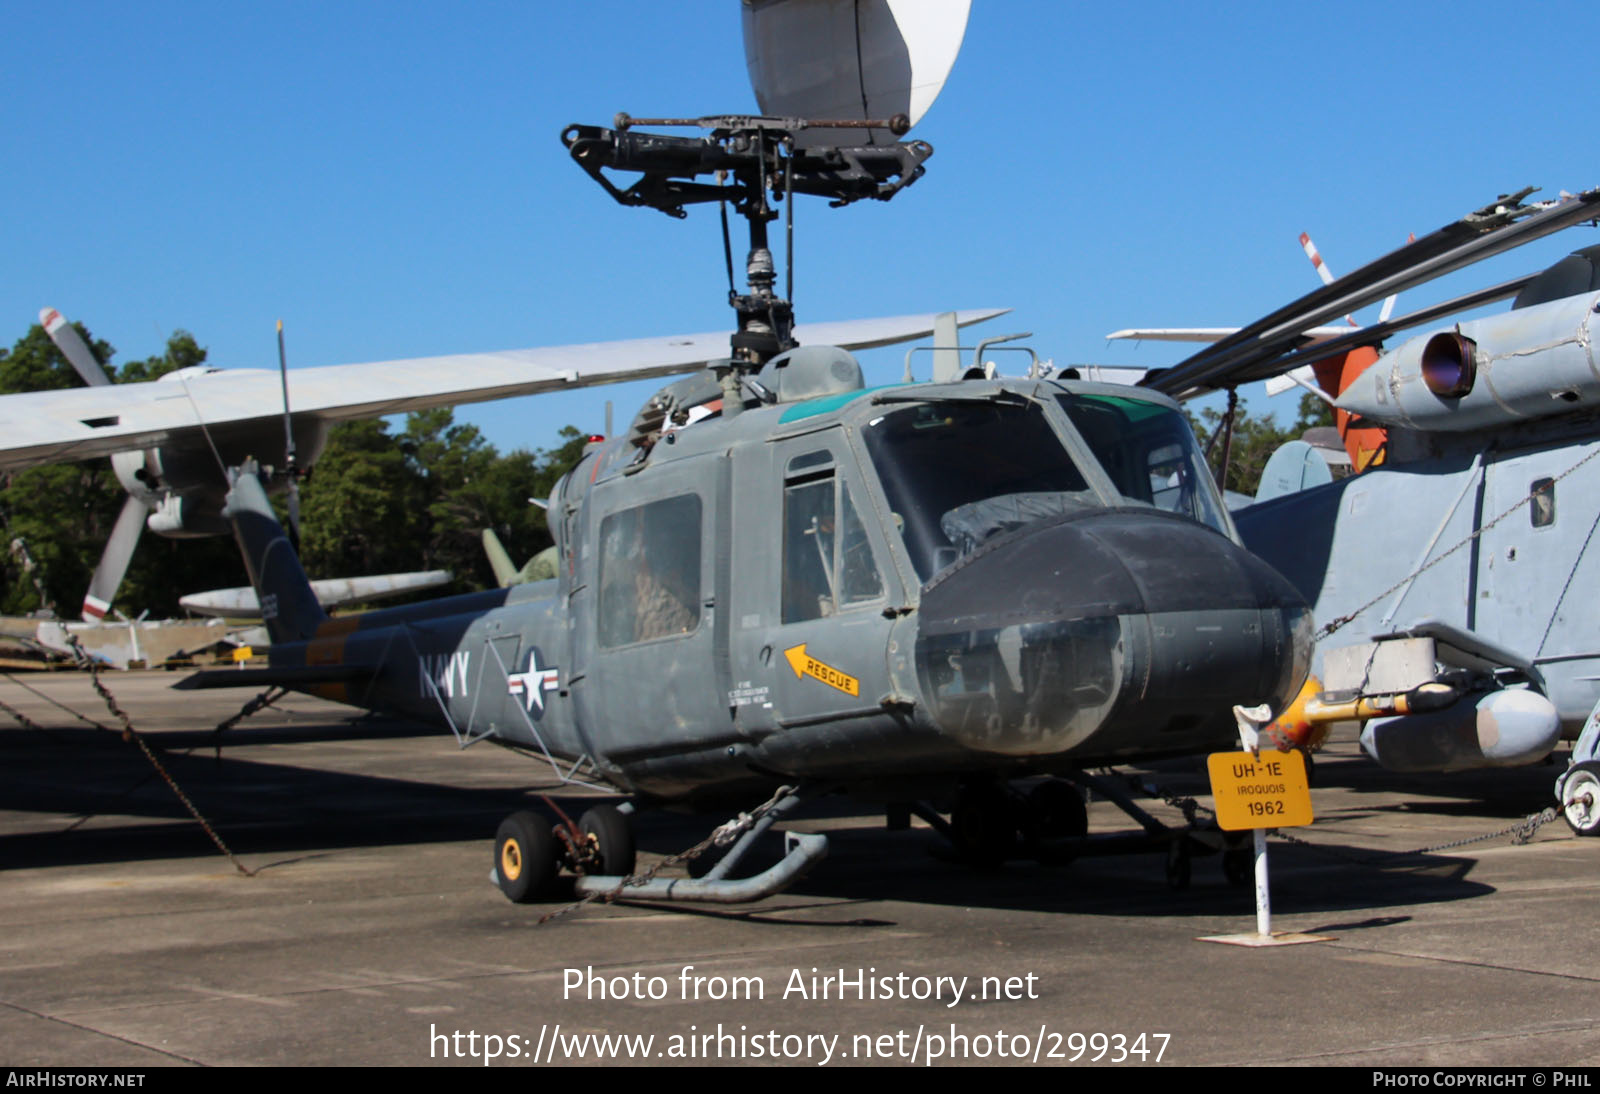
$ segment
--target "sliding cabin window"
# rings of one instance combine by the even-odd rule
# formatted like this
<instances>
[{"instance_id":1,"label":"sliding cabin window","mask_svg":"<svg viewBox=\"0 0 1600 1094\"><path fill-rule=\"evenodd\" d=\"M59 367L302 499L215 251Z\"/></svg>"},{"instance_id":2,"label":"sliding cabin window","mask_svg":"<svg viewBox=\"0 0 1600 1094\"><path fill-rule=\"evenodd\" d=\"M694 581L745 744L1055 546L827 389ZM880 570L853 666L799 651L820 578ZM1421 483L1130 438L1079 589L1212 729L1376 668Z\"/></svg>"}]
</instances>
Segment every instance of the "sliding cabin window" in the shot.
<instances>
[{"instance_id":1,"label":"sliding cabin window","mask_svg":"<svg viewBox=\"0 0 1600 1094\"><path fill-rule=\"evenodd\" d=\"M782 620L786 624L825 617L882 598L884 587L871 546L847 486L836 474L830 453L817 451L791 460L785 480L784 501Z\"/></svg>"},{"instance_id":2,"label":"sliding cabin window","mask_svg":"<svg viewBox=\"0 0 1600 1094\"><path fill-rule=\"evenodd\" d=\"M599 603L598 636L602 649L689 633L697 628L700 616L701 542L701 499L691 494L657 501L608 515L600 525Z\"/></svg>"}]
</instances>

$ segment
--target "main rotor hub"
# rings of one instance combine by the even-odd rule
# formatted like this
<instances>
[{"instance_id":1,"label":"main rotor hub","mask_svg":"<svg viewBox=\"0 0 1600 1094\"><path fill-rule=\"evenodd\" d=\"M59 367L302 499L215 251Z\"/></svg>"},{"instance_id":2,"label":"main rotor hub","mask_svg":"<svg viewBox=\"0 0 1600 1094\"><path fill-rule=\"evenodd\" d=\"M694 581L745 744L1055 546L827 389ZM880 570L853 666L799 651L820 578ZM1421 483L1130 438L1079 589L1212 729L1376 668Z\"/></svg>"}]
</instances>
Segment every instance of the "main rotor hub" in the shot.
<instances>
[{"instance_id":1,"label":"main rotor hub","mask_svg":"<svg viewBox=\"0 0 1600 1094\"><path fill-rule=\"evenodd\" d=\"M620 204L653 208L677 218L685 217L687 204L718 203L723 209L724 246L729 278L728 299L739 321L731 340L734 369L753 372L777 355L794 347L792 301L775 293L776 269L768 242L767 223L780 215L775 205L781 200L786 211L792 245L792 200L795 193L827 197L834 208L864 199L887 200L920 177L933 147L921 141L874 145L797 148L796 134L807 129L848 130L887 130L901 136L910 128L908 119L826 121L734 115L686 119L637 119L618 113L612 129L572 124L561 135L574 160ZM735 290L726 214L729 206L748 223L747 293ZM685 137L637 130L640 125L705 128L709 136ZM607 171L638 173L638 178L622 189L603 173ZM786 293L791 298L793 270L791 258ZM715 176L716 182L699 182L700 176Z\"/></svg>"}]
</instances>

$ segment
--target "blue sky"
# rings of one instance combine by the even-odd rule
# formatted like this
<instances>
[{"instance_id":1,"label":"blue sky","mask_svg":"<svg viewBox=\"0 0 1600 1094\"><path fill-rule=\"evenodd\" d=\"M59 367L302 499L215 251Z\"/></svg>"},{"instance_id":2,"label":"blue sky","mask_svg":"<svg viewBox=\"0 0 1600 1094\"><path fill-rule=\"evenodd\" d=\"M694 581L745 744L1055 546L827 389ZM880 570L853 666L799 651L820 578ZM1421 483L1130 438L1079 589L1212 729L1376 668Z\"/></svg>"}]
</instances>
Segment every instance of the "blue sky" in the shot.
<instances>
[{"instance_id":1,"label":"blue sky","mask_svg":"<svg viewBox=\"0 0 1600 1094\"><path fill-rule=\"evenodd\" d=\"M128 360L158 352L173 328L190 329L221 366L274 366L274 320L285 320L292 365L305 366L720 329L730 324L716 214L703 208L684 221L616 205L571 163L556 138L568 122L607 124L612 116L752 111L735 0L561 4L302 3L197 5L144 2L10 5L0 111L9 166L0 175L9 259L0 272L1 343L15 342L47 303L84 322ZM1524 184L1573 190L1600 184L1584 109L1591 95L1595 9L1588 4L1159 4L977 3L946 92L914 133L937 148L926 177L890 203L830 210L820 201L799 201L795 306L802 322L991 305L1017 309L993 330L1032 330L1039 354L1057 361L1157 366L1180 356L1171 346L1106 344L1105 332L1133 325L1227 325L1251 320L1317 284L1295 238L1308 229L1339 273ZM607 397L625 422L648 391L629 386L462 408L500 448L550 446L561 424L600 429ZM1600 236L1581 227L1401 299L1401 310L1544 265ZM896 377L904 354L888 349L868 358L869 379ZM1294 396L1250 402L1292 418Z\"/></svg>"}]
</instances>

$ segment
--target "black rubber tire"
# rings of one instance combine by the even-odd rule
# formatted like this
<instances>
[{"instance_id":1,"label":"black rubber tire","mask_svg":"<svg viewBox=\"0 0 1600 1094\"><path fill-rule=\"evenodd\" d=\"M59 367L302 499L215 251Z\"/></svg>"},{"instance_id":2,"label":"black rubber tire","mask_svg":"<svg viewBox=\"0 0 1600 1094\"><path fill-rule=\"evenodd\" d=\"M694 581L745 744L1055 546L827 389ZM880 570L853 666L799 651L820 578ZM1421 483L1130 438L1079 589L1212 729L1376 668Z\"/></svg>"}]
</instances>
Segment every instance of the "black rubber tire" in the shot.
<instances>
[{"instance_id":1,"label":"black rubber tire","mask_svg":"<svg viewBox=\"0 0 1600 1094\"><path fill-rule=\"evenodd\" d=\"M580 827L585 834L596 838L598 861L592 868L595 874L629 876L634 872L636 861L636 844L630 819L611 804L601 804L588 809L579 820Z\"/></svg>"},{"instance_id":2,"label":"black rubber tire","mask_svg":"<svg viewBox=\"0 0 1600 1094\"><path fill-rule=\"evenodd\" d=\"M952 841L962 860L980 869L997 869L1015 854L1017 843L1018 829L1016 808L1003 789L993 786L971 786L963 789L950 818Z\"/></svg>"},{"instance_id":3,"label":"black rubber tire","mask_svg":"<svg viewBox=\"0 0 1600 1094\"><path fill-rule=\"evenodd\" d=\"M1186 890L1190 885L1192 878L1192 857L1187 838L1179 836L1169 844L1166 865L1166 876L1169 887L1177 891Z\"/></svg>"},{"instance_id":4,"label":"black rubber tire","mask_svg":"<svg viewBox=\"0 0 1600 1094\"><path fill-rule=\"evenodd\" d=\"M1071 851L1040 846L1042 841L1084 837L1088 829L1087 809L1082 795L1077 788L1065 780L1051 779L1034 786L1026 800L1027 833L1030 852L1039 862L1051 865L1062 865L1070 862L1076 856Z\"/></svg>"},{"instance_id":5,"label":"black rubber tire","mask_svg":"<svg viewBox=\"0 0 1600 1094\"><path fill-rule=\"evenodd\" d=\"M509 816L502 821L497 831L494 852L495 875L501 892L514 903L529 903L538 901L549 895L553 889L558 870L555 841L549 822L538 814L524 811Z\"/></svg>"},{"instance_id":6,"label":"black rubber tire","mask_svg":"<svg viewBox=\"0 0 1600 1094\"><path fill-rule=\"evenodd\" d=\"M1229 884L1238 887L1242 887L1251 883L1254 876L1254 851L1249 848L1231 848L1223 850L1221 863L1223 874Z\"/></svg>"}]
</instances>

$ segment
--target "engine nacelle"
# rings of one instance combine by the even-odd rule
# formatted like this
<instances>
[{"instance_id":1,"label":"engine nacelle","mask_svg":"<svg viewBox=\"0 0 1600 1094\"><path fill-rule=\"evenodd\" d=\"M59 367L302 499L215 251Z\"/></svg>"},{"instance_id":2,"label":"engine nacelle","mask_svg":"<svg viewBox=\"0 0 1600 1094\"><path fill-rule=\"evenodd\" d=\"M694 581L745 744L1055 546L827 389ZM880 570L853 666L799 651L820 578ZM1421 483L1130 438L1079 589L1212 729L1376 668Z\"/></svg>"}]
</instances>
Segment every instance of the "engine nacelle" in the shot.
<instances>
[{"instance_id":1,"label":"engine nacelle","mask_svg":"<svg viewBox=\"0 0 1600 1094\"><path fill-rule=\"evenodd\" d=\"M126 491L151 510L146 527L166 537L183 538L231 534L231 525L220 515L228 485L221 466L235 466L262 453L276 454L262 461L271 465L285 449L282 422L266 419L259 422L215 428L210 432L212 445L204 440L169 443L147 449L114 453L111 458L114 472ZM301 470L309 469L326 444L328 424L313 418L294 418L293 425ZM275 493L285 487L282 475L272 475L268 488Z\"/></svg>"},{"instance_id":2,"label":"engine nacelle","mask_svg":"<svg viewBox=\"0 0 1600 1094\"><path fill-rule=\"evenodd\" d=\"M1423 430L1462 431L1498 426L1600 406L1600 365L1592 339L1600 294L1590 293L1523 308L1412 339L1379 359L1337 399L1337 408L1370 420Z\"/></svg>"},{"instance_id":3,"label":"engine nacelle","mask_svg":"<svg viewBox=\"0 0 1600 1094\"><path fill-rule=\"evenodd\" d=\"M170 538L197 538L231 534L231 525L221 516L220 507L215 500L204 496L187 496L168 494L161 498L155 509L146 520L146 525L151 531Z\"/></svg>"},{"instance_id":4,"label":"engine nacelle","mask_svg":"<svg viewBox=\"0 0 1600 1094\"><path fill-rule=\"evenodd\" d=\"M1506 689L1464 697L1444 710L1369 720L1359 737L1362 749L1385 769L1401 772L1450 772L1489 767L1519 766L1535 762L1553 750L1561 734L1557 708L1544 696L1532 690Z\"/></svg>"}]
</instances>

